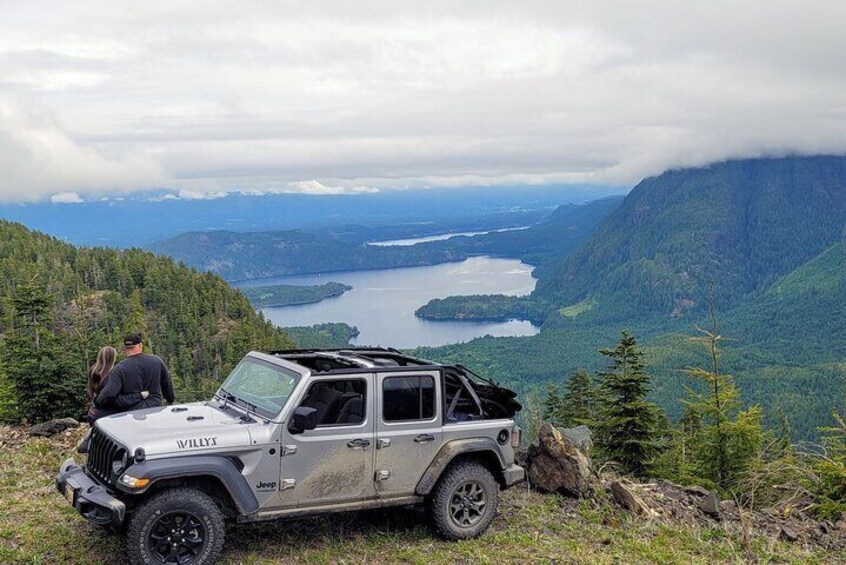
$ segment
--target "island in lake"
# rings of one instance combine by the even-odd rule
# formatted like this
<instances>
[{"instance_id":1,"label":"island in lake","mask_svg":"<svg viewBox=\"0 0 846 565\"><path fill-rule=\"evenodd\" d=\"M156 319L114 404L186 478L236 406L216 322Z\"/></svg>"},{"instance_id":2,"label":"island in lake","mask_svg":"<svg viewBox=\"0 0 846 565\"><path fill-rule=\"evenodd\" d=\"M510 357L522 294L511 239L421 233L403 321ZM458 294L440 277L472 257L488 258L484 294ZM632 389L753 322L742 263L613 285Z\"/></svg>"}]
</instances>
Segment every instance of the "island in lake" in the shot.
<instances>
[{"instance_id":1,"label":"island in lake","mask_svg":"<svg viewBox=\"0 0 846 565\"><path fill-rule=\"evenodd\" d=\"M300 348L322 348L341 347L348 346L352 340L358 336L360 332L357 327L344 323L323 323L309 326L286 327L285 330L296 342Z\"/></svg>"},{"instance_id":2,"label":"island in lake","mask_svg":"<svg viewBox=\"0 0 846 565\"><path fill-rule=\"evenodd\" d=\"M335 298L352 289L352 286L341 283L331 281L324 284L304 286L300 285L286 285L282 284L242 288L241 291L255 308L290 306L316 303L329 298Z\"/></svg>"}]
</instances>

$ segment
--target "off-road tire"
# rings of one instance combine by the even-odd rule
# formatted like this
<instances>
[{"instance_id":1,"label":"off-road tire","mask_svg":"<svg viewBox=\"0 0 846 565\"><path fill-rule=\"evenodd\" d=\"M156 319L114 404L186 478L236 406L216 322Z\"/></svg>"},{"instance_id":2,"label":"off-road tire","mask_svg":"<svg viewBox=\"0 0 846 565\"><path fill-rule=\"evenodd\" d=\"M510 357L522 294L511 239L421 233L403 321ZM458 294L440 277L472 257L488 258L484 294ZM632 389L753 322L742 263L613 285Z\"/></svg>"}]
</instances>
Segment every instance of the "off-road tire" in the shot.
<instances>
[{"instance_id":1,"label":"off-road tire","mask_svg":"<svg viewBox=\"0 0 846 565\"><path fill-rule=\"evenodd\" d=\"M223 549L225 530L223 514L211 497L195 488L174 488L159 492L139 506L132 515L127 533L127 550L130 562L134 565L154 565L162 562L151 547L150 536L154 529L161 526L160 520L167 520L172 513L176 515L187 514L196 518L202 526L204 542L197 552L197 556L188 562L192 565L207 565L213 563Z\"/></svg>"},{"instance_id":2,"label":"off-road tire","mask_svg":"<svg viewBox=\"0 0 846 565\"><path fill-rule=\"evenodd\" d=\"M444 472L428 500L428 510L437 533L445 539L453 541L475 538L483 534L496 516L499 498L499 485L489 470L481 464L468 461L452 463ZM463 526L452 516L454 512L464 512L456 509L456 505L460 507L462 495L459 491L474 492L473 488L467 485L474 485L482 491L485 500L484 509L481 513L469 510L474 513Z\"/></svg>"}]
</instances>

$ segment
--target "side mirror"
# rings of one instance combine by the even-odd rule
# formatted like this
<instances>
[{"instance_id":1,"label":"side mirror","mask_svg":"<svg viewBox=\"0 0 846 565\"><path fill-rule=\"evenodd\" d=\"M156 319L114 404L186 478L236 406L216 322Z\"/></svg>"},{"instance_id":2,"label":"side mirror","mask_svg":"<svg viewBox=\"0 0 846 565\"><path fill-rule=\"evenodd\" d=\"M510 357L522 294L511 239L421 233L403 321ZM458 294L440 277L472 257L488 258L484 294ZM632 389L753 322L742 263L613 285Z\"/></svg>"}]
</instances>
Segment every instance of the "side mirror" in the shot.
<instances>
[{"instance_id":1,"label":"side mirror","mask_svg":"<svg viewBox=\"0 0 846 565\"><path fill-rule=\"evenodd\" d=\"M311 407L301 406L296 408L291 419L288 429L291 434L300 434L307 430L311 430L317 427L317 409Z\"/></svg>"}]
</instances>

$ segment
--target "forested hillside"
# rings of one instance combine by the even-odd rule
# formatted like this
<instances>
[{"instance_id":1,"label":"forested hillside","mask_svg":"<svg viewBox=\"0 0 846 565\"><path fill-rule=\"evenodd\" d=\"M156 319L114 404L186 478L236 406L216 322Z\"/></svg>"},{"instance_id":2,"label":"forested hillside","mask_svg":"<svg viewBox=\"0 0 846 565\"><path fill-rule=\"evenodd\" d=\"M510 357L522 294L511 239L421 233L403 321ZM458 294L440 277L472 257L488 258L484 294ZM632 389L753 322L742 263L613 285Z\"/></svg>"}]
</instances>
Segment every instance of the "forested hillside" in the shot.
<instances>
[{"instance_id":1,"label":"forested hillside","mask_svg":"<svg viewBox=\"0 0 846 565\"><path fill-rule=\"evenodd\" d=\"M726 309L793 270L838 241L846 223L846 158L822 156L729 161L695 169L673 170L639 183L582 248L561 263L549 276L541 276L536 293L565 306L590 298L598 304L595 312L620 321L655 315L666 318L682 316L692 321L704 311L708 295L719 308Z\"/></svg>"},{"instance_id":2,"label":"forested hillside","mask_svg":"<svg viewBox=\"0 0 846 565\"><path fill-rule=\"evenodd\" d=\"M358 226L350 226L313 233L298 230L244 233L225 231L190 232L150 246L151 251L168 255L199 269L213 272L229 280L257 279L295 274L432 265L466 259L470 255L485 254L519 258L542 269L547 262L561 260L588 238L604 218L620 204L622 197L613 196L583 204L569 204L561 206L541 221L525 230L490 233L471 237L459 236L446 240L403 246L374 246L365 244L368 234L374 237L387 234L413 236L420 226L385 226L368 229ZM486 218L483 224L469 226L495 228L502 224L495 218ZM537 220L538 214L520 214L527 219ZM506 217L513 221L512 214Z\"/></svg>"},{"instance_id":3,"label":"forested hillside","mask_svg":"<svg viewBox=\"0 0 846 565\"><path fill-rule=\"evenodd\" d=\"M142 331L149 349L164 358L174 373L178 400L190 400L211 391L247 350L291 346L293 342L254 311L248 300L216 275L199 273L169 259L138 250L120 251L100 248L78 248L13 223L0 221L0 415L5 420L32 419L83 414L85 371L102 345L117 346L126 331Z\"/></svg>"},{"instance_id":4,"label":"forested hillside","mask_svg":"<svg viewBox=\"0 0 846 565\"><path fill-rule=\"evenodd\" d=\"M225 231L190 232L151 246L152 251L170 256L200 270L213 272L229 280L257 279L296 274L430 265L465 259L467 254L440 247L417 246L403 247L380 247L344 241L297 230L289 231L258 232L244 233Z\"/></svg>"},{"instance_id":5,"label":"forested hillside","mask_svg":"<svg viewBox=\"0 0 846 565\"><path fill-rule=\"evenodd\" d=\"M651 396L673 419L682 416L684 389L693 385L682 369L705 360L693 341L693 324L706 324L709 296L725 338L722 366L735 377L746 402L762 404L766 423L775 428L784 413L795 439L818 439L820 426L832 425L832 411L842 408L846 384L846 232L846 159L837 156L736 161L669 173L641 182L580 249L553 268L538 271L538 288L529 300L503 302L497 297L453 297L431 303L422 311L447 320L479 314L535 317L538 308L547 308L543 330L539 336L520 338L482 338L469 343L423 350L424 357L463 362L495 378L509 381L526 395L536 391L540 399L544 382L564 383L575 369L600 370L602 361L596 350L613 342L618 331L626 327L640 336L654 381Z\"/></svg>"},{"instance_id":6,"label":"forested hillside","mask_svg":"<svg viewBox=\"0 0 846 565\"><path fill-rule=\"evenodd\" d=\"M591 237L594 232L607 216L620 206L623 200L623 196L611 196L581 204L566 204L558 207L546 218L525 230L497 232L469 237L457 237L431 246L441 246L471 254L485 254L517 258L536 267L535 277L543 278L547 265L563 261L576 249Z\"/></svg>"}]
</instances>

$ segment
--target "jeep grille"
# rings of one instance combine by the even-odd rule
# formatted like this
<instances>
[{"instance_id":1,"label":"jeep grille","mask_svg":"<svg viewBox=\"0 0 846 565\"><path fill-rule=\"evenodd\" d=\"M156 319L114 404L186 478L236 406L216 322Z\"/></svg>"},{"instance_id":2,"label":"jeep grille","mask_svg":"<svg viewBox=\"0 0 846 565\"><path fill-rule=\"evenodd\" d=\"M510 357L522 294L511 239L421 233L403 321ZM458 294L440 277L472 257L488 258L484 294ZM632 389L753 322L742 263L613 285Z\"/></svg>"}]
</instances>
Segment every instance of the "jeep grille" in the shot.
<instances>
[{"instance_id":1,"label":"jeep grille","mask_svg":"<svg viewBox=\"0 0 846 565\"><path fill-rule=\"evenodd\" d=\"M108 484L113 483L113 462L118 454L124 449L108 436L96 427L92 429L88 452L87 468L94 477Z\"/></svg>"}]
</instances>

